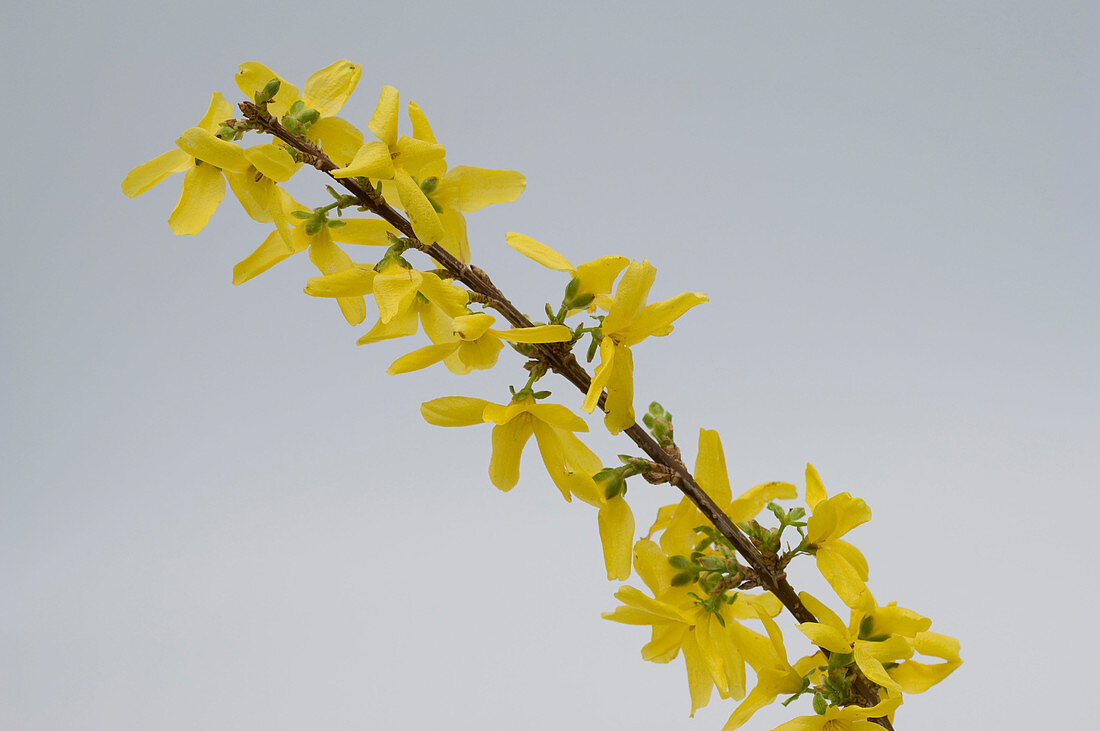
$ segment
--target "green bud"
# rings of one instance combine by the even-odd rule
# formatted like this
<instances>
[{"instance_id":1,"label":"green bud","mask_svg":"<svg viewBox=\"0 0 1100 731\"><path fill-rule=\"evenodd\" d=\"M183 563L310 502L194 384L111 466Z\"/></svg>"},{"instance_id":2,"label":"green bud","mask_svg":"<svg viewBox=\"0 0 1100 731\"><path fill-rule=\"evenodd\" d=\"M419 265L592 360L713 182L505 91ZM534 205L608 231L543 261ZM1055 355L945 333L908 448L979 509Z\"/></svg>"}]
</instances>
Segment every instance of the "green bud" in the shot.
<instances>
[{"instance_id":1,"label":"green bud","mask_svg":"<svg viewBox=\"0 0 1100 731\"><path fill-rule=\"evenodd\" d=\"M653 429L655 422L653 416L647 413L648 414L643 415L643 424L649 429Z\"/></svg>"},{"instance_id":2,"label":"green bud","mask_svg":"<svg viewBox=\"0 0 1100 731\"><path fill-rule=\"evenodd\" d=\"M867 639L873 631L873 616L865 616L861 622L859 628L859 633L858 635L859 639Z\"/></svg>"},{"instance_id":3,"label":"green bud","mask_svg":"<svg viewBox=\"0 0 1100 731\"><path fill-rule=\"evenodd\" d=\"M651 414L656 417L661 417L665 416L665 411L663 407L658 402L654 401L650 405L648 409L649 414Z\"/></svg>"},{"instance_id":4,"label":"green bud","mask_svg":"<svg viewBox=\"0 0 1100 731\"><path fill-rule=\"evenodd\" d=\"M299 100L294 102L288 111L289 116L299 119L301 114L305 109L305 105L303 101Z\"/></svg>"},{"instance_id":5,"label":"green bud","mask_svg":"<svg viewBox=\"0 0 1100 731\"><path fill-rule=\"evenodd\" d=\"M421 181L420 188L425 195L430 195L437 189L439 182L439 178L436 176L432 176Z\"/></svg>"},{"instance_id":6,"label":"green bud","mask_svg":"<svg viewBox=\"0 0 1100 731\"><path fill-rule=\"evenodd\" d=\"M569 299L567 303L569 307L578 309L587 307L595 299L595 295L591 293L585 293Z\"/></svg>"},{"instance_id":7,"label":"green bud","mask_svg":"<svg viewBox=\"0 0 1100 731\"><path fill-rule=\"evenodd\" d=\"M570 281L565 288L564 299L567 302L571 301L578 293L580 284L580 280L574 277Z\"/></svg>"},{"instance_id":8,"label":"green bud","mask_svg":"<svg viewBox=\"0 0 1100 731\"><path fill-rule=\"evenodd\" d=\"M282 84L279 79L275 78L275 79L270 80L256 96L256 100L257 104L262 104L266 103L275 97L278 93Z\"/></svg>"},{"instance_id":9,"label":"green bud","mask_svg":"<svg viewBox=\"0 0 1100 731\"><path fill-rule=\"evenodd\" d=\"M330 228L339 228L345 226L347 222L340 220L328 220L326 225Z\"/></svg>"},{"instance_id":10,"label":"green bud","mask_svg":"<svg viewBox=\"0 0 1100 731\"><path fill-rule=\"evenodd\" d=\"M318 111L314 109L306 109L298 115L298 119L305 125L309 125L315 123L320 119L320 115Z\"/></svg>"},{"instance_id":11,"label":"green bud","mask_svg":"<svg viewBox=\"0 0 1100 731\"><path fill-rule=\"evenodd\" d=\"M825 715L828 706L824 698L819 695L814 695L812 703L814 711L818 715Z\"/></svg>"},{"instance_id":12,"label":"green bud","mask_svg":"<svg viewBox=\"0 0 1100 731\"><path fill-rule=\"evenodd\" d=\"M691 565L689 560L685 557L681 555L677 555L669 557L668 562L674 568L682 570L688 569Z\"/></svg>"},{"instance_id":13,"label":"green bud","mask_svg":"<svg viewBox=\"0 0 1100 731\"><path fill-rule=\"evenodd\" d=\"M682 586L693 582L695 578L694 574L690 572L683 572L674 575L671 580L671 586Z\"/></svg>"},{"instance_id":14,"label":"green bud","mask_svg":"<svg viewBox=\"0 0 1100 731\"><path fill-rule=\"evenodd\" d=\"M313 212L301 211L292 211L290 215L300 220L304 220L312 218L315 214Z\"/></svg>"},{"instance_id":15,"label":"green bud","mask_svg":"<svg viewBox=\"0 0 1100 731\"><path fill-rule=\"evenodd\" d=\"M547 398L551 395L551 391L547 390L542 391L538 391L533 393L533 399L539 400Z\"/></svg>"},{"instance_id":16,"label":"green bud","mask_svg":"<svg viewBox=\"0 0 1100 731\"><path fill-rule=\"evenodd\" d=\"M313 235L319 233L323 227L322 221L314 219L305 224L304 229L307 234Z\"/></svg>"},{"instance_id":17,"label":"green bud","mask_svg":"<svg viewBox=\"0 0 1100 731\"><path fill-rule=\"evenodd\" d=\"M700 565L705 569L709 571L723 571L725 568L725 561L719 557L711 556L705 556L700 559Z\"/></svg>"}]
</instances>

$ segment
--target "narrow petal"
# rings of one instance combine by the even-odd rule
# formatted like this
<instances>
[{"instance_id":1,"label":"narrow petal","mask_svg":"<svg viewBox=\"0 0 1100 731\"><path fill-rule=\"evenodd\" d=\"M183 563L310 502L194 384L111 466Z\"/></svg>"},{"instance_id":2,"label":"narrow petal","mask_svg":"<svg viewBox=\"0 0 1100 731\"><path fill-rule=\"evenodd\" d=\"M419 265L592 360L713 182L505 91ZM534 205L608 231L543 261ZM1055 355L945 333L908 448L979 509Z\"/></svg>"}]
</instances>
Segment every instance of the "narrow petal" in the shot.
<instances>
[{"instance_id":1,"label":"narrow petal","mask_svg":"<svg viewBox=\"0 0 1100 731\"><path fill-rule=\"evenodd\" d=\"M287 182L303 164L294 161L284 146L269 143L255 146L244 150L245 157L256 169L265 176L278 182Z\"/></svg>"},{"instance_id":2,"label":"narrow petal","mask_svg":"<svg viewBox=\"0 0 1100 731\"><path fill-rule=\"evenodd\" d=\"M444 207L443 211L438 214L444 229L444 236L438 243L447 251L458 259L464 264L469 264L471 259L467 231L466 222L462 214L456 208Z\"/></svg>"},{"instance_id":3,"label":"narrow petal","mask_svg":"<svg viewBox=\"0 0 1100 731\"><path fill-rule=\"evenodd\" d=\"M399 313L388 322L377 321L373 327L356 341L357 345L369 344L389 339L393 339L415 335L418 331L419 321L418 313L411 308L403 312Z\"/></svg>"},{"instance_id":4,"label":"narrow petal","mask_svg":"<svg viewBox=\"0 0 1100 731\"><path fill-rule=\"evenodd\" d=\"M419 370L441 361L457 349L458 343L445 343L426 346L398 358L387 369L387 374L394 375Z\"/></svg>"},{"instance_id":5,"label":"narrow petal","mask_svg":"<svg viewBox=\"0 0 1100 731\"><path fill-rule=\"evenodd\" d=\"M705 429L700 429L698 445L698 452L693 475L698 483L711 498L720 505L726 505L732 498L726 463L720 437L717 431ZM735 523L743 519L733 519Z\"/></svg>"},{"instance_id":6,"label":"narrow petal","mask_svg":"<svg viewBox=\"0 0 1100 731\"><path fill-rule=\"evenodd\" d=\"M564 430L572 432L588 432L588 427L584 420L563 405L548 403L530 405L527 410L536 419Z\"/></svg>"},{"instance_id":7,"label":"narrow petal","mask_svg":"<svg viewBox=\"0 0 1100 731\"><path fill-rule=\"evenodd\" d=\"M521 416L505 424L494 426L492 433L492 452L489 469L490 480L495 486L504 491L510 490L517 484L519 477L519 463L523 449L533 432L531 419Z\"/></svg>"},{"instance_id":8,"label":"narrow petal","mask_svg":"<svg viewBox=\"0 0 1100 731\"><path fill-rule=\"evenodd\" d=\"M330 172L334 178L361 177L366 177L374 179L391 179L394 175L394 165L388 147L382 142L375 140L363 144L356 152L353 158L345 167L335 169Z\"/></svg>"},{"instance_id":9,"label":"narrow petal","mask_svg":"<svg viewBox=\"0 0 1100 731\"><path fill-rule=\"evenodd\" d=\"M364 145L364 134L349 122L340 117L326 116L309 126L307 133L309 138L319 143L325 153L333 162L342 167L350 164L358 150Z\"/></svg>"},{"instance_id":10,"label":"narrow petal","mask_svg":"<svg viewBox=\"0 0 1100 731\"><path fill-rule=\"evenodd\" d=\"M422 403L420 411L423 417L430 424L449 427L466 426L484 423L483 414L485 408L490 402L483 399L468 397L450 396L438 398Z\"/></svg>"},{"instance_id":11,"label":"narrow petal","mask_svg":"<svg viewBox=\"0 0 1100 731\"><path fill-rule=\"evenodd\" d=\"M300 98L298 89L263 64L256 62L245 62L239 66L235 79L237 86L250 100L254 99L255 93L263 89L271 79L280 79L280 90L268 105L268 111L275 116L282 116L288 111L290 106Z\"/></svg>"},{"instance_id":12,"label":"narrow petal","mask_svg":"<svg viewBox=\"0 0 1100 731\"><path fill-rule=\"evenodd\" d=\"M611 337L606 337L601 341L599 349L601 360L593 374L590 385L582 404L582 410L591 413L598 404L599 398L610 379L617 349Z\"/></svg>"},{"instance_id":13,"label":"narrow petal","mask_svg":"<svg viewBox=\"0 0 1100 731\"><path fill-rule=\"evenodd\" d=\"M729 689L725 671L725 659L718 647L714 634L724 634L726 629L717 622L714 615L708 612L702 615L695 627L694 635L700 650L700 655L710 676L711 682L718 690L721 697L728 697Z\"/></svg>"},{"instance_id":14,"label":"narrow petal","mask_svg":"<svg viewBox=\"0 0 1100 731\"><path fill-rule=\"evenodd\" d=\"M500 352L504 347L502 341L498 338L487 336L474 341L462 341L459 346L458 353L459 358L468 369L485 370L492 368L497 362Z\"/></svg>"},{"instance_id":15,"label":"narrow petal","mask_svg":"<svg viewBox=\"0 0 1100 731\"><path fill-rule=\"evenodd\" d=\"M814 644L830 651L845 654L852 651L852 646L848 641L845 633L834 627L818 623L805 622L798 625L799 630Z\"/></svg>"},{"instance_id":16,"label":"narrow petal","mask_svg":"<svg viewBox=\"0 0 1100 731\"><path fill-rule=\"evenodd\" d=\"M199 233L205 226L224 197L226 182L220 170L209 164L200 164L191 167L185 175L180 198L168 221L171 230L177 235L191 235Z\"/></svg>"},{"instance_id":17,"label":"narrow petal","mask_svg":"<svg viewBox=\"0 0 1100 731\"><path fill-rule=\"evenodd\" d=\"M394 160L394 164L404 169L411 175L423 179L429 177L424 172L430 167L443 160L446 154L445 148L441 145L402 135L396 143L397 156Z\"/></svg>"},{"instance_id":18,"label":"narrow petal","mask_svg":"<svg viewBox=\"0 0 1100 731\"><path fill-rule=\"evenodd\" d=\"M549 476L561 493L566 502L571 502L576 475L567 466L559 435L560 431L538 420L531 420L532 426L541 458Z\"/></svg>"},{"instance_id":19,"label":"narrow petal","mask_svg":"<svg viewBox=\"0 0 1100 731\"><path fill-rule=\"evenodd\" d=\"M526 183L525 177L519 171L486 169L468 166L456 166L447 172L440 182L437 192L439 199L465 213L475 212L491 204L515 201L524 190Z\"/></svg>"},{"instance_id":20,"label":"narrow petal","mask_svg":"<svg viewBox=\"0 0 1100 731\"><path fill-rule=\"evenodd\" d=\"M710 301L704 293L685 292L669 299L649 305L640 311L632 322L621 331L619 338L620 342L627 345L632 345L652 335L661 336L670 331L670 324L692 307Z\"/></svg>"},{"instance_id":21,"label":"narrow petal","mask_svg":"<svg viewBox=\"0 0 1100 731\"><path fill-rule=\"evenodd\" d=\"M690 500L684 497L676 507L671 519L661 535L660 544L663 551L669 556L680 555L685 556L691 553L697 541L697 536L694 529L708 522Z\"/></svg>"},{"instance_id":22,"label":"narrow petal","mask_svg":"<svg viewBox=\"0 0 1100 731\"><path fill-rule=\"evenodd\" d=\"M753 487L731 502L727 514L734 523L752 520L764 509L767 504L773 500L782 499L792 499L797 497L797 489L793 484L782 482L770 482Z\"/></svg>"},{"instance_id":23,"label":"narrow petal","mask_svg":"<svg viewBox=\"0 0 1100 731\"><path fill-rule=\"evenodd\" d=\"M617 347L610 376L607 383L606 415L604 421L606 428L613 434L617 434L635 424L635 414L633 408L633 363L631 349L624 347Z\"/></svg>"},{"instance_id":24,"label":"narrow petal","mask_svg":"<svg viewBox=\"0 0 1100 731\"><path fill-rule=\"evenodd\" d=\"M233 285L239 285L266 271L279 262L304 249L308 243L302 239L291 239L300 247L294 251L288 250L281 236L278 231L273 231L265 239L256 250L234 267L233 272Z\"/></svg>"},{"instance_id":25,"label":"narrow petal","mask_svg":"<svg viewBox=\"0 0 1100 731\"><path fill-rule=\"evenodd\" d=\"M343 218L345 225L329 229L333 240L338 242L358 245L387 246L391 244L389 234L399 235L398 231L392 225L381 219Z\"/></svg>"},{"instance_id":26,"label":"narrow petal","mask_svg":"<svg viewBox=\"0 0 1100 731\"><path fill-rule=\"evenodd\" d=\"M437 141L433 131L427 118L421 107L413 101L408 102L408 112L413 128L413 137L432 143Z\"/></svg>"},{"instance_id":27,"label":"narrow petal","mask_svg":"<svg viewBox=\"0 0 1100 731\"><path fill-rule=\"evenodd\" d=\"M568 342L572 337L572 331L563 325L544 325L535 327L515 328L503 331L493 330L497 337L510 342L527 343L537 343Z\"/></svg>"},{"instance_id":28,"label":"narrow petal","mask_svg":"<svg viewBox=\"0 0 1100 731\"><path fill-rule=\"evenodd\" d=\"M186 171L192 166L191 156L182 150L176 148L136 167L128 173L122 182L123 193L128 197L133 198L146 192L174 173Z\"/></svg>"},{"instance_id":29,"label":"narrow petal","mask_svg":"<svg viewBox=\"0 0 1100 731\"><path fill-rule=\"evenodd\" d=\"M343 59L316 71L307 80L302 91L302 99L306 106L319 112L322 117L327 117L338 112L356 88L362 73L362 66Z\"/></svg>"},{"instance_id":30,"label":"narrow petal","mask_svg":"<svg viewBox=\"0 0 1100 731\"><path fill-rule=\"evenodd\" d=\"M689 632L688 626L679 621L667 624L654 626L651 641L642 648L641 654L643 659L650 662L667 663L674 659L678 654L684 638Z\"/></svg>"},{"instance_id":31,"label":"narrow petal","mask_svg":"<svg viewBox=\"0 0 1100 731\"><path fill-rule=\"evenodd\" d=\"M257 170L251 167L243 173L237 173L230 171L223 171L233 193L249 217L258 222L269 223L274 220L272 198L276 193L274 181L267 177L261 177L257 180Z\"/></svg>"},{"instance_id":32,"label":"narrow petal","mask_svg":"<svg viewBox=\"0 0 1100 731\"><path fill-rule=\"evenodd\" d=\"M821 479L818 473L812 464L807 463L805 474L807 486L806 489L806 500L808 505L811 509L815 508L818 503L826 499L827 495Z\"/></svg>"},{"instance_id":33,"label":"narrow petal","mask_svg":"<svg viewBox=\"0 0 1100 731\"><path fill-rule=\"evenodd\" d=\"M399 97L398 91L395 87L386 85L381 89L380 97L368 126L371 132L388 147L395 147L398 137Z\"/></svg>"},{"instance_id":34,"label":"narrow petal","mask_svg":"<svg viewBox=\"0 0 1100 731\"><path fill-rule=\"evenodd\" d=\"M618 274L629 264L629 260L626 256L614 255L608 255L576 266L575 276L580 282L579 291L597 294L606 294L612 291L614 281Z\"/></svg>"},{"instance_id":35,"label":"narrow petal","mask_svg":"<svg viewBox=\"0 0 1100 731\"><path fill-rule=\"evenodd\" d=\"M707 705L709 701L714 686L701 651L697 642L695 632L689 631L685 637L682 646L688 678L689 690L691 698L691 711L690 716L694 716L695 711Z\"/></svg>"},{"instance_id":36,"label":"narrow petal","mask_svg":"<svg viewBox=\"0 0 1100 731\"><path fill-rule=\"evenodd\" d=\"M572 273L574 269L572 263L562 255L548 246L524 234L509 231L506 235L506 241L512 248L543 266L553 270Z\"/></svg>"},{"instance_id":37,"label":"narrow petal","mask_svg":"<svg viewBox=\"0 0 1100 731\"><path fill-rule=\"evenodd\" d=\"M216 91L212 93L208 108L203 117L196 126L197 126L214 134L221 126L222 122L233 117L233 109L220 92Z\"/></svg>"},{"instance_id":38,"label":"narrow petal","mask_svg":"<svg viewBox=\"0 0 1100 731\"><path fill-rule=\"evenodd\" d=\"M214 166L235 172L244 172L250 164L244 153L243 149L237 144L220 139L210 132L198 127L193 127L184 131L176 142L177 146L182 150L193 157Z\"/></svg>"},{"instance_id":39,"label":"narrow petal","mask_svg":"<svg viewBox=\"0 0 1100 731\"><path fill-rule=\"evenodd\" d=\"M604 319L602 329L606 336L627 326L644 306L649 291L655 279L656 269L645 259L643 262L631 262L618 285L610 312Z\"/></svg>"},{"instance_id":40,"label":"narrow petal","mask_svg":"<svg viewBox=\"0 0 1100 731\"><path fill-rule=\"evenodd\" d=\"M373 293L379 309L381 321L387 322L400 312L410 307L423 277L421 273L414 269L403 269L399 268L395 271L388 271L375 277L373 283Z\"/></svg>"},{"instance_id":41,"label":"narrow petal","mask_svg":"<svg viewBox=\"0 0 1100 731\"><path fill-rule=\"evenodd\" d=\"M438 216L427 197L409 173L399 168L395 170L394 177L403 208L407 214L418 239L425 244L434 243L444 237L444 229Z\"/></svg>"},{"instance_id":42,"label":"narrow petal","mask_svg":"<svg viewBox=\"0 0 1100 731\"><path fill-rule=\"evenodd\" d=\"M634 544L633 551L633 565L635 570L655 596L669 587L672 575L667 556L656 543L647 539L641 539Z\"/></svg>"},{"instance_id":43,"label":"narrow petal","mask_svg":"<svg viewBox=\"0 0 1100 731\"><path fill-rule=\"evenodd\" d=\"M335 245L327 233L327 229L322 229L317 235L310 235L309 258L322 273L327 275L355 268L354 264L349 256L341 249Z\"/></svg>"},{"instance_id":44,"label":"narrow petal","mask_svg":"<svg viewBox=\"0 0 1100 731\"><path fill-rule=\"evenodd\" d=\"M464 313L469 300L469 293L460 287L444 283L438 276L432 273L423 273L423 278L419 288L420 293L445 313L450 313L452 317L456 317Z\"/></svg>"},{"instance_id":45,"label":"narrow petal","mask_svg":"<svg viewBox=\"0 0 1100 731\"><path fill-rule=\"evenodd\" d=\"M723 727L722 731L732 731L744 725L757 711L771 703L776 697L777 693L771 692L769 687L763 685L759 682L737 707Z\"/></svg>"},{"instance_id":46,"label":"narrow petal","mask_svg":"<svg viewBox=\"0 0 1100 731\"><path fill-rule=\"evenodd\" d=\"M844 603L849 607L855 609L870 609L873 600L864 580L856 569L840 554L832 550L832 544L828 543L819 547L815 556L817 566L819 571Z\"/></svg>"},{"instance_id":47,"label":"narrow petal","mask_svg":"<svg viewBox=\"0 0 1100 731\"><path fill-rule=\"evenodd\" d=\"M599 509L598 523L608 580L624 581L629 579L631 571L631 549L635 528L634 517L627 503L621 496L616 496Z\"/></svg>"},{"instance_id":48,"label":"narrow petal","mask_svg":"<svg viewBox=\"0 0 1100 731\"><path fill-rule=\"evenodd\" d=\"M627 585L619 588L615 593L615 598L627 605L641 609L674 621L684 622L683 615L674 607L662 601L649 597L634 587Z\"/></svg>"},{"instance_id":49,"label":"narrow petal","mask_svg":"<svg viewBox=\"0 0 1100 731\"><path fill-rule=\"evenodd\" d=\"M660 625L673 623L674 621L667 618L658 616L646 611L632 607L621 606L616 608L613 612L606 613L602 613L601 617L608 620L631 625Z\"/></svg>"},{"instance_id":50,"label":"narrow petal","mask_svg":"<svg viewBox=\"0 0 1100 731\"><path fill-rule=\"evenodd\" d=\"M373 293L373 283L378 274L371 269L367 269L362 266L358 266L318 277L310 278L304 290L306 294L319 297L340 297L361 296Z\"/></svg>"}]
</instances>

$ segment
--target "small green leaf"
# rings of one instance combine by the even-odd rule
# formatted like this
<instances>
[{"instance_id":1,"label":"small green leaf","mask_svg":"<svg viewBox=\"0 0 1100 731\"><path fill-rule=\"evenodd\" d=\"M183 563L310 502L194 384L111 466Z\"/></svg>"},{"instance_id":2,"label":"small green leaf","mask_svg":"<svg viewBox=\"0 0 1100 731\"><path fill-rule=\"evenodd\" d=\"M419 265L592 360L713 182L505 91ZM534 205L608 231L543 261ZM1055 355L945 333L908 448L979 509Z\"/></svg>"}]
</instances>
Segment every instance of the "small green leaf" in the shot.
<instances>
[{"instance_id":1,"label":"small green leaf","mask_svg":"<svg viewBox=\"0 0 1100 731\"><path fill-rule=\"evenodd\" d=\"M812 704L814 710L817 715L825 715L828 706L824 698L819 695L814 695Z\"/></svg>"},{"instance_id":2,"label":"small green leaf","mask_svg":"<svg viewBox=\"0 0 1100 731\"><path fill-rule=\"evenodd\" d=\"M691 583L695 580L695 575L690 572L681 572L673 576L671 580L671 586L682 586Z\"/></svg>"}]
</instances>

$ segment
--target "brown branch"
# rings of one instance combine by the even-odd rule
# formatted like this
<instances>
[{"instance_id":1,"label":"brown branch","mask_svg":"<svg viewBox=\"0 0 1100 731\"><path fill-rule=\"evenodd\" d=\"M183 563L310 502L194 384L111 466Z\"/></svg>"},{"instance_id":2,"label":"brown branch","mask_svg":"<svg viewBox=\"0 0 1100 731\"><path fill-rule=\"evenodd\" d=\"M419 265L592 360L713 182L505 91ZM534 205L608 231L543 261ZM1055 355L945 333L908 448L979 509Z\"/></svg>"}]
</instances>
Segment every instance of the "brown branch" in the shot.
<instances>
[{"instance_id":1,"label":"brown branch","mask_svg":"<svg viewBox=\"0 0 1100 731\"><path fill-rule=\"evenodd\" d=\"M782 571L776 571L755 546L698 484L686 466L663 449L639 424L635 423L623 432L654 462L665 467L673 476L672 482L731 543L754 571L762 587L772 592L799 623L818 621L804 605ZM487 274L478 267L465 265L437 243L425 244L418 239L409 221L387 203L372 187L361 185L355 178L332 178L358 199L364 207L392 225L409 239L412 246L430 255L451 276L465 285L480 298L484 298L514 327L530 327L534 326L492 282ZM262 108L248 101L238 104L244 115L266 131L299 151L310 164L331 176L338 167L320 148L309 140L292 134ZM549 369L562 376L583 393L587 393L592 379L566 346L560 343L535 344L533 350ZM877 687L857 670L857 676L853 684L859 704L868 707L879 703ZM870 719L887 729L893 729L887 718ZM601 393L598 403L601 410L605 410L606 393Z\"/></svg>"}]
</instances>

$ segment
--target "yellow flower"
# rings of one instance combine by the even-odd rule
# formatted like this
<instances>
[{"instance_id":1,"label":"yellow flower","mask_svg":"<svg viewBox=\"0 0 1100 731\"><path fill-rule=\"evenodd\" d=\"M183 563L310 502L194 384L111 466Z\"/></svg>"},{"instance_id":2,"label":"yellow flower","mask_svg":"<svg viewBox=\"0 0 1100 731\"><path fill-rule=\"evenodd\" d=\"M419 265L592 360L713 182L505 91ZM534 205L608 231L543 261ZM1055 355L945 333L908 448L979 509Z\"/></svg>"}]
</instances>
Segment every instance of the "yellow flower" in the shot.
<instances>
[{"instance_id":1,"label":"yellow flower","mask_svg":"<svg viewBox=\"0 0 1100 731\"><path fill-rule=\"evenodd\" d=\"M846 626L842 620L824 604L808 593L802 592L798 595L806 607L819 621L801 623L798 628L814 644L831 652L842 654L852 654L857 667L870 681L899 694L903 688L888 675L883 663L895 663L913 656L913 648L902 635L893 634L865 639L859 636L859 622L853 627Z\"/></svg>"},{"instance_id":2,"label":"yellow flower","mask_svg":"<svg viewBox=\"0 0 1100 731\"><path fill-rule=\"evenodd\" d=\"M602 617L625 624L650 625L652 629L651 641L642 648L642 659L666 664L683 651L687 673L692 706L691 714L708 703L713 689L717 688L721 697L743 698L745 694L744 643L760 636L735 621L775 616L781 609L780 602L770 593L756 595L740 592L732 604L719 604L721 619L712 611L705 609L686 586L671 586L673 571L668 562L668 555L654 542L643 538L634 546L634 567L651 592L652 598L633 586L621 587L614 596L624 604Z\"/></svg>"},{"instance_id":3,"label":"yellow flower","mask_svg":"<svg viewBox=\"0 0 1100 731\"><path fill-rule=\"evenodd\" d=\"M617 255L604 256L576 267L565 257L550 247L524 234L509 232L506 236L507 243L515 250L542 265L553 270L570 273L578 282L576 297L591 293L594 297L589 309L590 313L598 306L607 311L612 301L609 294L612 290L614 279L629 262L628 257Z\"/></svg>"},{"instance_id":4,"label":"yellow flower","mask_svg":"<svg viewBox=\"0 0 1100 731\"><path fill-rule=\"evenodd\" d=\"M918 632L911 639L911 644L915 652L925 656L943 659L943 663L929 664L909 660L887 670L890 677L895 680L904 692L911 693L923 692L945 678L962 664L959 641L952 637L932 632Z\"/></svg>"},{"instance_id":5,"label":"yellow flower","mask_svg":"<svg viewBox=\"0 0 1100 731\"><path fill-rule=\"evenodd\" d=\"M269 112L276 116L284 116L299 99L308 108L315 109L321 117L306 129L306 136L321 145L326 154L338 164L347 164L363 141L363 134L347 121L334 115L341 109L355 89L361 77L363 67L345 59L334 62L310 75L300 95L298 89L267 67L257 62L247 62L240 65L235 78L237 85L250 99L272 79L280 79L279 91L268 105ZM290 174L300 166L290 160L283 147L276 145L261 145L247 151L257 168L262 170L262 165L273 165L275 170L290 168ZM278 180L277 174L269 176Z\"/></svg>"},{"instance_id":6,"label":"yellow flower","mask_svg":"<svg viewBox=\"0 0 1100 731\"><path fill-rule=\"evenodd\" d=\"M756 517L770 501L778 499L791 499L797 497L797 489L793 484L782 482L768 482L753 487L733 500L723 449L718 432L700 428L697 458L693 475L704 491L734 523L749 521ZM668 506L651 529L650 534L663 530L660 542L662 548L670 555L689 555L698 539L694 530L697 526L706 524L707 520L689 499L684 496L678 505Z\"/></svg>"},{"instance_id":7,"label":"yellow flower","mask_svg":"<svg viewBox=\"0 0 1100 731\"><path fill-rule=\"evenodd\" d=\"M598 523L607 574L610 580L626 580L630 574L630 553L634 530L634 519L629 507L621 495L610 499L605 498L592 480L592 475L601 469L601 461L576 437L575 432L585 432L589 429L582 419L560 404L537 404L534 398L528 395L506 405L496 404L480 399L465 397L443 397L422 404L421 413L430 424L441 426L466 426L483 423L494 423L489 471L490 479L501 490L508 491L518 482L520 457L527 442L534 434L545 468L567 502L574 496L598 508Z\"/></svg>"},{"instance_id":8,"label":"yellow flower","mask_svg":"<svg viewBox=\"0 0 1100 731\"><path fill-rule=\"evenodd\" d=\"M171 230L177 235L194 235L203 229L224 197L226 182L222 172L243 173L251 166L239 145L216 138L215 134L222 122L232 116L231 106L219 92L214 92L206 113L196 126L185 131L177 142L177 148L161 155L131 170L121 184L125 195L132 198L145 193L174 173L186 171L180 197L168 221Z\"/></svg>"},{"instance_id":9,"label":"yellow flower","mask_svg":"<svg viewBox=\"0 0 1100 731\"><path fill-rule=\"evenodd\" d=\"M633 405L633 365L631 347L650 336L665 336L674 329L671 323L691 308L709 300L705 294L686 292L664 301L646 305L647 296L655 277L656 269L647 261L631 263L617 286L615 295L601 328L603 338L600 343L601 362L595 371L582 408L590 413L596 408L602 390L607 389L605 425L613 435L635 424Z\"/></svg>"},{"instance_id":10,"label":"yellow flower","mask_svg":"<svg viewBox=\"0 0 1100 731\"><path fill-rule=\"evenodd\" d=\"M890 716L902 702L901 696L884 700L872 707L865 707L853 705L841 708L830 707L821 715L799 717L778 726L772 731L873 731L882 728L868 719Z\"/></svg>"},{"instance_id":11,"label":"yellow flower","mask_svg":"<svg viewBox=\"0 0 1100 731\"><path fill-rule=\"evenodd\" d=\"M449 342L436 343L419 349L397 359L390 366L387 372L392 375L418 370L444 360L453 355L457 356L457 362L453 361L446 363L454 373L465 374L475 369L489 369L495 365L504 341L519 343L538 343L565 342L571 339L572 333L567 327L560 325L549 325L501 330L491 328L496 318L486 313L475 313L455 317L451 324L451 338Z\"/></svg>"},{"instance_id":12,"label":"yellow flower","mask_svg":"<svg viewBox=\"0 0 1100 731\"><path fill-rule=\"evenodd\" d=\"M844 603L851 608L867 608L871 599L865 583L868 578L868 566L865 558L856 547L840 538L859 525L871 519L871 510L862 499L855 498L846 492L827 498L823 484L816 470L810 463L806 465L806 500L812 512L807 522L806 541L814 546L815 557L818 569Z\"/></svg>"},{"instance_id":13,"label":"yellow flower","mask_svg":"<svg viewBox=\"0 0 1100 731\"><path fill-rule=\"evenodd\" d=\"M414 178L423 174L424 170L445 157L445 148L437 143L398 134L399 102L398 90L391 86L384 86L368 127L378 139L362 145L348 164L331 172L335 178L362 177L378 180L393 180L401 203L419 240L428 244L443 240L445 236L443 225L432 203Z\"/></svg>"},{"instance_id":14,"label":"yellow flower","mask_svg":"<svg viewBox=\"0 0 1100 731\"><path fill-rule=\"evenodd\" d=\"M402 264L392 257L386 258L380 272L366 264L356 264L354 268L329 275L310 279L305 288L306 294L324 297L343 297L372 294L379 308L379 320L372 329L358 340L357 344L373 343L381 340L414 335L422 322L425 331L434 342L451 341L451 320L467 312L468 294L466 290L446 283L434 273L417 271Z\"/></svg>"}]
</instances>

